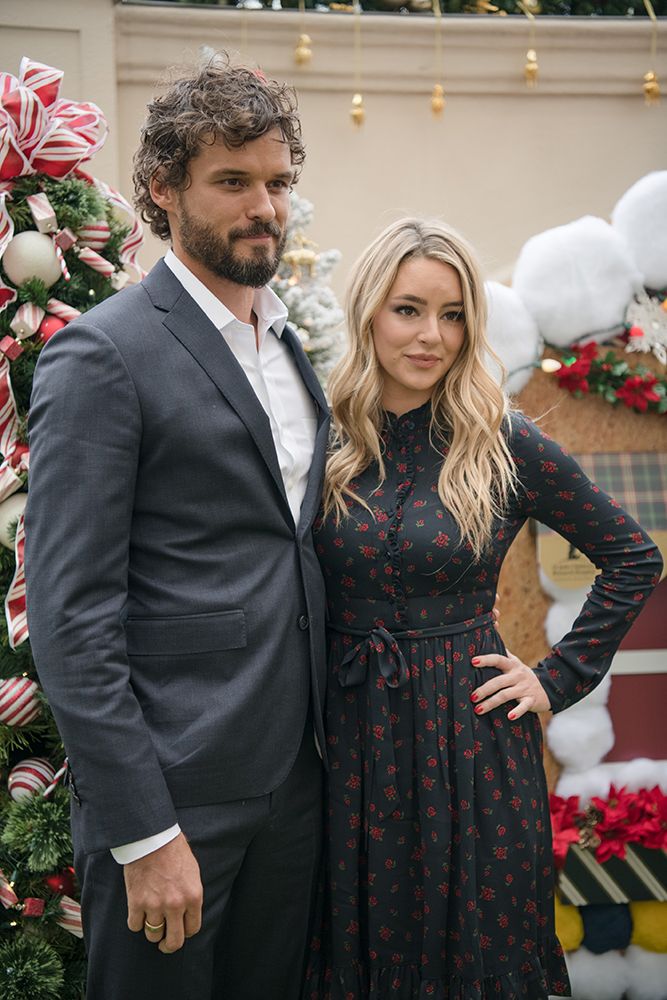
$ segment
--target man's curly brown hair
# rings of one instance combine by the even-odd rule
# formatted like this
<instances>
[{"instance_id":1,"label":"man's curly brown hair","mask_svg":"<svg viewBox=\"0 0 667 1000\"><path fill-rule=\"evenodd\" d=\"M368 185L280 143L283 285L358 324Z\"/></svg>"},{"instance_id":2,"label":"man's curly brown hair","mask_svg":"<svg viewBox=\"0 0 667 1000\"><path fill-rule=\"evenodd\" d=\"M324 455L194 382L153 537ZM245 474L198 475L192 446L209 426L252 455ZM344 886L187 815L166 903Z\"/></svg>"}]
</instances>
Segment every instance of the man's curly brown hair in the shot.
<instances>
[{"instance_id":1,"label":"man's curly brown hair","mask_svg":"<svg viewBox=\"0 0 667 1000\"><path fill-rule=\"evenodd\" d=\"M149 104L147 118L142 130L140 146L134 158L135 205L155 235L166 240L171 236L167 213L153 202L150 192L150 181L158 171L165 184L177 190L184 190L189 184L188 164L199 153L202 145L222 140L229 149L238 148L276 128L280 130L290 150L292 166L299 168L305 157L294 90L249 68L231 65L226 57L218 55L195 75L177 80L166 93Z\"/></svg>"}]
</instances>

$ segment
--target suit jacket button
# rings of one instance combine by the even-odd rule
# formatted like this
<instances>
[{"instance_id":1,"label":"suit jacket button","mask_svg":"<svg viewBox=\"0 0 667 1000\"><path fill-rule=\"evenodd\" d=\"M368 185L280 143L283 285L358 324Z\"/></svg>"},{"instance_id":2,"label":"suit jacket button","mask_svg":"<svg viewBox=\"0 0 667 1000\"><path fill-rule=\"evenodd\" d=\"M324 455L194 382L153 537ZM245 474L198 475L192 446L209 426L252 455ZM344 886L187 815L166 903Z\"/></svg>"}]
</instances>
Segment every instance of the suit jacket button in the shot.
<instances>
[{"instance_id":1,"label":"suit jacket button","mask_svg":"<svg viewBox=\"0 0 667 1000\"><path fill-rule=\"evenodd\" d=\"M298 619L297 623L299 628L300 629L306 631L309 627L309 618L305 615L301 615Z\"/></svg>"}]
</instances>

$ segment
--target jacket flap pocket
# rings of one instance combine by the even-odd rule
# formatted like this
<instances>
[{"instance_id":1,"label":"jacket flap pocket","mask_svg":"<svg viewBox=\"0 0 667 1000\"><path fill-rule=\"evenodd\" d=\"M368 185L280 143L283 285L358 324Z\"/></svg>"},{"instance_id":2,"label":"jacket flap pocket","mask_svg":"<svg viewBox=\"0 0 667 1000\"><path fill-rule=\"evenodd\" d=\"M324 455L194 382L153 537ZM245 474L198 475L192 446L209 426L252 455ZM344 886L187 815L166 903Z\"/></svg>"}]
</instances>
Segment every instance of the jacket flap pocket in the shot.
<instances>
[{"instance_id":1,"label":"jacket flap pocket","mask_svg":"<svg viewBox=\"0 0 667 1000\"><path fill-rule=\"evenodd\" d=\"M205 653L242 648L247 645L245 614L241 609L219 612L184 616L157 618L130 618L125 623L127 653L131 656L162 656Z\"/></svg>"}]
</instances>

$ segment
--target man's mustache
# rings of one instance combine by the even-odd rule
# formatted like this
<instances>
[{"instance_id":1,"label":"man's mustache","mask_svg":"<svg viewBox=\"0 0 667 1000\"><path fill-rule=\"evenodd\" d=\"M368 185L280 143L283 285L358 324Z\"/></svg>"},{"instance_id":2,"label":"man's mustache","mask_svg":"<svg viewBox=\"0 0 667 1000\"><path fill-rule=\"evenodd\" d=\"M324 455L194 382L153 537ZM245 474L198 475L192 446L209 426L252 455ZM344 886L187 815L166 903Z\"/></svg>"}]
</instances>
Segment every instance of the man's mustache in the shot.
<instances>
[{"instance_id":1,"label":"man's mustache","mask_svg":"<svg viewBox=\"0 0 667 1000\"><path fill-rule=\"evenodd\" d=\"M232 241L245 238L251 238L269 235L280 239L282 235L282 229L274 222L263 223L258 222L246 230L234 229L229 231L229 239Z\"/></svg>"}]
</instances>

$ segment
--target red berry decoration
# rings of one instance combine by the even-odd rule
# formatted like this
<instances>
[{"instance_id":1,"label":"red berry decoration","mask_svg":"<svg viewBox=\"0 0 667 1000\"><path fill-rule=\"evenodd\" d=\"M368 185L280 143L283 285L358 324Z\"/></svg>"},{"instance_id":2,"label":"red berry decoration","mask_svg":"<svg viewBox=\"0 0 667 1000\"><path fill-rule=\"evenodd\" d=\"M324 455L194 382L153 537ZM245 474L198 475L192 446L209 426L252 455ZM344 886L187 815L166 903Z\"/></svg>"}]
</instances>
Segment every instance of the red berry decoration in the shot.
<instances>
[{"instance_id":1,"label":"red berry decoration","mask_svg":"<svg viewBox=\"0 0 667 1000\"><path fill-rule=\"evenodd\" d=\"M67 868L61 872L46 876L43 883L55 894L73 896L76 891L76 886L74 872L73 868Z\"/></svg>"}]
</instances>

